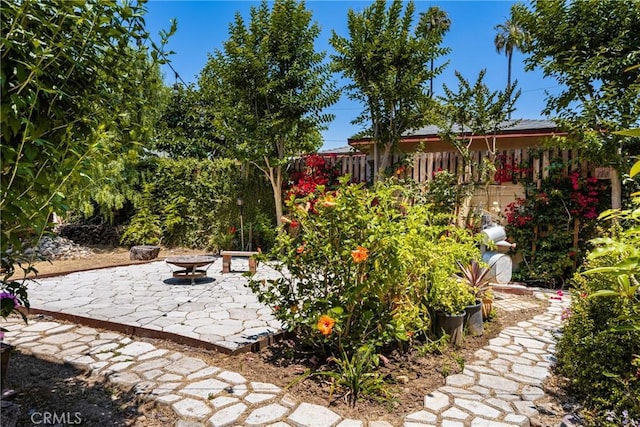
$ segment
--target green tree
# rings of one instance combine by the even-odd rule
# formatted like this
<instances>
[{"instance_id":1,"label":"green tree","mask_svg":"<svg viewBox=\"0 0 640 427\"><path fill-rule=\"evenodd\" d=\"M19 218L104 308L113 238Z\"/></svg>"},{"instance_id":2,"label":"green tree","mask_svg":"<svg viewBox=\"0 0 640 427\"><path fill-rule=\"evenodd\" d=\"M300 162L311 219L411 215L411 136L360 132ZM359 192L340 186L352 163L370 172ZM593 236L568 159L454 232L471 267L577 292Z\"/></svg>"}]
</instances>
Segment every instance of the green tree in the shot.
<instances>
[{"instance_id":1,"label":"green tree","mask_svg":"<svg viewBox=\"0 0 640 427\"><path fill-rule=\"evenodd\" d=\"M512 61L513 53L514 49L522 51L522 50L530 41L530 36L522 27L517 20L512 17L508 19L503 23L498 25L494 28L497 32L494 41L495 46L498 53L504 52L507 57L508 64L507 89L511 87ZM511 112L508 112L508 118L511 119Z\"/></svg>"},{"instance_id":2,"label":"green tree","mask_svg":"<svg viewBox=\"0 0 640 427\"><path fill-rule=\"evenodd\" d=\"M449 30L451 25L451 21L445 11L436 6L432 6L425 13L421 13L421 26L417 30L424 33L425 37L433 37L436 44L440 44L444 36ZM430 96L433 97L434 91L433 84L434 78L436 74L434 65L435 61L435 57L433 55L430 60L430 69L431 75L429 79L430 83L429 84L430 89L429 92ZM447 63L442 66L443 70Z\"/></svg>"},{"instance_id":3,"label":"green tree","mask_svg":"<svg viewBox=\"0 0 640 427\"><path fill-rule=\"evenodd\" d=\"M640 2L633 0L590 0L573 2L560 0L532 2L531 8L521 5L512 7L512 16L531 37L531 43L523 49L528 56L525 61L527 71L540 67L546 77L555 78L562 87L560 94L548 96L544 113L555 116L554 121L578 137L572 142L583 150L592 160L613 166L611 203L613 208L620 208L622 190L620 170L627 170L630 151L639 139L616 135L613 131L637 126L640 116L640 70L632 67L640 61Z\"/></svg>"},{"instance_id":4,"label":"green tree","mask_svg":"<svg viewBox=\"0 0 640 427\"><path fill-rule=\"evenodd\" d=\"M158 123L158 132L153 144L153 149L166 153L172 158L219 158L226 154L224 142L214 124L214 111L216 106L211 104L210 100L202 97L199 90L192 85L186 87L181 85L175 85L168 95L168 103Z\"/></svg>"},{"instance_id":5,"label":"green tree","mask_svg":"<svg viewBox=\"0 0 640 427\"><path fill-rule=\"evenodd\" d=\"M332 56L335 69L352 81L347 87L350 98L361 102L365 110L353 123L369 127L363 132L374 140L374 173L379 181L388 165L390 154L396 149L402 134L408 130L419 127L426 123L426 113L433 102L425 85L433 75L428 66L432 59L446 54L447 49L440 47L442 33L428 31L431 17L428 13L422 15L416 29L412 28L415 7L413 2L408 2L405 9L401 0L393 0L388 9L385 0L377 0L374 4L360 12L350 10L348 14L349 39L334 33L329 41L337 53ZM437 67L433 73L438 75L444 67Z\"/></svg>"},{"instance_id":6,"label":"green tree","mask_svg":"<svg viewBox=\"0 0 640 427\"><path fill-rule=\"evenodd\" d=\"M266 0L258 7L251 7L250 22L246 24L239 13L230 27L230 37L224 44L224 49L211 56L200 76L199 83L203 98L217 105L215 124L235 155L259 168L270 181L274 195L276 216L279 226L282 213L282 187L286 165L291 157L316 150L321 145L320 130L334 117L321 111L337 101L339 95L331 78L328 65L323 62L325 54L314 51L314 41L321 30L312 20L311 12L307 10L304 3L291 0L275 0L270 11Z\"/></svg>"},{"instance_id":7,"label":"green tree","mask_svg":"<svg viewBox=\"0 0 640 427\"><path fill-rule=\"evenodd\" d=\"M52 211L64 215L71 203L66 196L73 194L73 199L86 199L105 176L114 172L118 157L134 157L151 133L156 107L147 97L158 85L157 63L164 61L164 53L150 38L144 27L144 3L123 1L54 1L40 2L3 0L0 4L2 19L1 58L0 64L1 108L0 131L2 167L0 171L0 210L2 218L0 245L3 267L10 272L23 244L32 245L45 230ZM161 33L163 45L175 28L175 24L170 31ZM4 289L6 283L6 275L2 282Z\"/></svg>"}]
</instances>

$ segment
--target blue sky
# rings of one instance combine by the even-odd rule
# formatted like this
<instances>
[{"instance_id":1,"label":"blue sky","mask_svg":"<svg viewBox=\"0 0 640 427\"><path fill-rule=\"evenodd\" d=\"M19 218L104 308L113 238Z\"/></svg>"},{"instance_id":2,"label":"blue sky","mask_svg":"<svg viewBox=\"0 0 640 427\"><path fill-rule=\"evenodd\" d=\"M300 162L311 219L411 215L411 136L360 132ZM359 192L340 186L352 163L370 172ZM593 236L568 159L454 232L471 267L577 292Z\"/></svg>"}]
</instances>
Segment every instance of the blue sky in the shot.
<instances>
[{"instance_id":1,"label":"blue sky","mask_svg":"<svg viewBox=\"0 0 640 427\"><path fill-rule=\"evenodd\" d=\"M442 94L442 84L446 83L451 88L457 88L454 71L458 69L467 80L475 81L481 69L488 69L484 80L493 91L506 87L507 71L507 60L504 53L497 54L493 41L496 33L494 27L507 19L513 1L469 1L451 0L447 1L415 1L417 15L432 6L437 6L447 12L452 22L451 28L442 45L451 48L451 52L443 61L448 59L451 63L434 82L435 95ZM175 18L178 22L178 31L170 40L167 48L176 52L171 58L172 66L187 83L195 83L210 54L219 49L228 38L228 28L237 11L247 19L251 7L260 3L252 1L223 1L151 0L147 5L148 12L145 17L147 28L155 39L159 30L169 28L170 19ZM543 78L541 71L524 72L523 57L519 52L514 52L511 79L517 79L522 94L516 105L517 110L511 117L532 119L543 118L541 112L544 106L545 91L556 92L558 88L557 81ZM348 9L361 10L369 5L370 1L325 1L306 1L307 8L313 12L313 18L323 30L316 41L316 50L327 51L327 57L334 52L328 42L334 29L338 34L348 37L346 23ZM361 105L348 100L345 94L342 99L327 110L335 115L335 119L323 133L325 149L347 145L347 139L361 129L350 123L362 109ZM164 65L163 70L167 84L174 84L174 72Z\"/></svg>"}]
</instances>

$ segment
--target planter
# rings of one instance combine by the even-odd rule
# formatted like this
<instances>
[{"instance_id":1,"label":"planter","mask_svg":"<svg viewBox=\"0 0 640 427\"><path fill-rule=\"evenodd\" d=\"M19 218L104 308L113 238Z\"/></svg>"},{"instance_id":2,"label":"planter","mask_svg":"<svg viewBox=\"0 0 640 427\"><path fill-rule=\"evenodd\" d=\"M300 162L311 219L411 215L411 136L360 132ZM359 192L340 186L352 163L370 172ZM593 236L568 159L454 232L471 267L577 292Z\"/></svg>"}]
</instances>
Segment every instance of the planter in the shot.
<instances>
[{"instance_id":1,"label":"planter","mask_svg":"<svg viewBox=\"0 0 640 427\"><path fill-rule=\"evenodd\" d=\"M472 336L482 336L484 332L483 319L483 313L482 309L483 305L481 300L476 300L476 304L464 308L466 313L464 321L465 328L468 334Z\"/></svg>"},{"instance_id":2,"label":"planter","mask_svg":"<svg viewBox=\"0 0 640 427\"><path fill-rule=\"evenodd\" d=\"M492 309L493 299L486 298L482 298L482 316L484 320L488 320L490 317Z\"/></svg>"},{"instance_id":3,"label":"planter","mask_svg":"<svg viewBox=\"0 0 640 427\"><path fill-rule=\"evenodd\" d=\"M466 313L464 311L456 315L442 312L436 312L435 332L438 337L442 336L445 333L450 336L450 343L456 346L461 346L463 341L463 330L465 317Z\"/></svg>"},{"instance_id":4,"label":"planter","mask_svg":"<svg viewBox=\"0 0 640 427\"><path fill-rule=\"evenodd\" d=\"M14 348L14 346L7 344L3 342L0 342L0 393L3 393L5 389L5 382L7 374L9 361L12 352Z\"/></svg>"}]
</instances>

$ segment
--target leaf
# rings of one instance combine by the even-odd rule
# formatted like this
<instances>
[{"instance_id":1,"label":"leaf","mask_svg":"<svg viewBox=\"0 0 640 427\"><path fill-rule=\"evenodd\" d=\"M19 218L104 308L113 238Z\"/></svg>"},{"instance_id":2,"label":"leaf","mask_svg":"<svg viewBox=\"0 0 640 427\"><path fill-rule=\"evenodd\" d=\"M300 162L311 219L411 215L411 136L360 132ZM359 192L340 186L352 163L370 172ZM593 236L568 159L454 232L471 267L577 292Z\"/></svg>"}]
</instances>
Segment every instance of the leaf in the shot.
<instances>
[{"instance_id":1,"label":"leaf","mask_svg":"<svg viewBox=\"0 0 640 427\"><path fill-rule=\"evenodd\" d=\"M633 178L635 175L640 174L640 161L637 161L632 167L630 171L630 176ZM640 135L640 129L639 131L639 137Z\"/></svg>"}]
</instances>

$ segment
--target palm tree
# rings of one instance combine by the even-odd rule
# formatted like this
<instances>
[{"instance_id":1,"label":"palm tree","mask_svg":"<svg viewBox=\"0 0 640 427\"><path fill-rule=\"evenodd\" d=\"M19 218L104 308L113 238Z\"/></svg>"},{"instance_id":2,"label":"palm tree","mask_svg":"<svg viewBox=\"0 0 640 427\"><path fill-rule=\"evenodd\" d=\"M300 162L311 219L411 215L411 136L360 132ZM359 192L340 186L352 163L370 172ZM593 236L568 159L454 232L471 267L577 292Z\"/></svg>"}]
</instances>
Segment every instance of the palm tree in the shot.
<instances>
[{"instance_id":1,"label":"palm tree","mask_svg":"<svg viewBox=\"0 0 640 427\"><path fill-rule=\"evenodd\" d=\"M497 25L493 28L497 31L494 41L497 53L504 51L508 59L507 89L511 88L511 77L512 59L514 48L522 52L530 42L531 38L529 34L513 16L512 18L508 19L502 24ZM508 118L511 119L511 112L509 112Z\"/></svg>"},{"instance_id":2,"label":"palm tree","mask_svg":"<svg viewBox=\"0 0 640 427\"><path fill-rule=\"evenodd\" d=\"M418 28L418 31L423 33L428 39L432 39L435 45L439 44L445 34L449 29L451 25L451 21L445 11L436 6L432 6L426 12L419 14L421 15L420 24ZM430 96L433 96L434 64L434 54L430 61L430 70L431 74L430 81Z\"/></svg>"}]
</instances>

